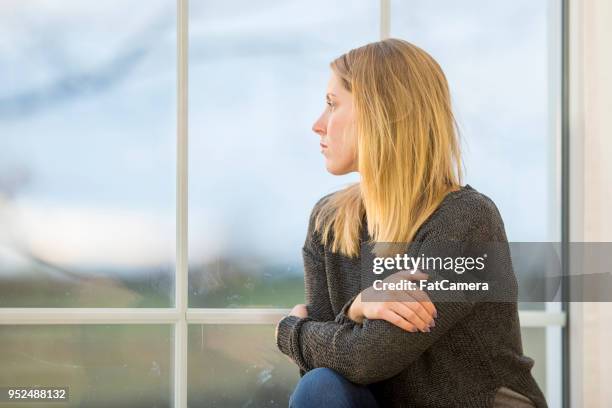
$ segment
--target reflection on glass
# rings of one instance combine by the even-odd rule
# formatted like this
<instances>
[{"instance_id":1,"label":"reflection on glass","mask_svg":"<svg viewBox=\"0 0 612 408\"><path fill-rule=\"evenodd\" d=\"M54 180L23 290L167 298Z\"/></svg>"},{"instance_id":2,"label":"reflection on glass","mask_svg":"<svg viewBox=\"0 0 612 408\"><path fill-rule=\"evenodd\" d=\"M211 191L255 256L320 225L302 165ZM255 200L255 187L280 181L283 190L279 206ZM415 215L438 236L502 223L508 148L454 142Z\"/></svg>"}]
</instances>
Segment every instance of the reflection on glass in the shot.
<instances>
[{"instance_id":1,"label":"reflection on glass","mask_svg":"<svg viewBox=\"0 0 612 408\"><path fill-rule=\"evenodd\" d=\"M271 325L190 325L189 329L188 382L188 406L194 408L217 408L250 407L256 408L279 407L287 407L289 398L299 378L298 367L293 363L276 348L274 337L275 326Z\"/></svg>"},{"instance_id":2,"label":"reflection on glass","mask_svg":"<svg viewBox=\"0 0 612 408\"><path fill-rule=\"evenodd\" d=\"M309 213L318 198L353 181L356 177L338 178L327 174L320 152L318 136L311 131L312 124L325 107L325 93L332 59L349 49L378 39L379 2L272 0L261 2L234 0L221 2L193 0L190 4L190 260L189 303L191 307L290 306L303 300L303 276L301 254Z\"/></svg>"},{"instance_id":3,"label":"reflection on glass","mask_svg":"<svg viewBox=\"0 0 612 408\"><path fill-rule=\"evenodd\" d=\"M172 383L172 327L159 325L98 325L68 326L0 326L0 384L7 386L30 387L37 385L43 387L69 387L69 400L61 407L86 407L90 408L121 407L140 408L171 407ZM40 402L30 406L58 406L56 402L48 404ZM29 406L21 403L14 406Z\"/></svg>"},{"instance_id":4,"label":"reflection on glass","mask_svg":"<svg viewBox=\"0 0 612 408\"><path fill-rule=\"evenodd\" d=\"M0 154L0 307L126 307L169 306L173 305L175 176L176 23L175 0L103 1L94 5L76 0L61 0L50 3L27 0L10 2L0 7ZM139 13L125 13L126 9L138 9Z\"/></svg>"}]
</instances>

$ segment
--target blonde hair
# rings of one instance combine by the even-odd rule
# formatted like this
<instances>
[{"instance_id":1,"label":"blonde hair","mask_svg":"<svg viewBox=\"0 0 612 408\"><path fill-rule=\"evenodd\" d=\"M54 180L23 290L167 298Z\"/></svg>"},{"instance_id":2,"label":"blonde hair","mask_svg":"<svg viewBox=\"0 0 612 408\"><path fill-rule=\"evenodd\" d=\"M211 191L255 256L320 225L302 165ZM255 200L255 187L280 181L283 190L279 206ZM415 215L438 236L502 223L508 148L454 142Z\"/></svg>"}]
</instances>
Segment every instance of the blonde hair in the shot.
<instances>
[{"instance_id":1,"label":"blonde hair","mask_svg":"<svg viewBox=\"0 0 612 408\"><path fill-rule=\"evenodd\" d=\"M334 60L330 65L346 89L352 93L355 115L356 147L360 182L335 193L323 201L315 219L315 230L320 231L324 245L331 245L331 250L353 258L360 253L360 231L363 216L367 216L368 232L373 242L390 243L410 242L420 227L439 205L447 193L461 187L462 173L458 129L452 110L447 80L438 63L422 49L404 40L390 38L354 49Z\"/></svg>"}]
</instances>

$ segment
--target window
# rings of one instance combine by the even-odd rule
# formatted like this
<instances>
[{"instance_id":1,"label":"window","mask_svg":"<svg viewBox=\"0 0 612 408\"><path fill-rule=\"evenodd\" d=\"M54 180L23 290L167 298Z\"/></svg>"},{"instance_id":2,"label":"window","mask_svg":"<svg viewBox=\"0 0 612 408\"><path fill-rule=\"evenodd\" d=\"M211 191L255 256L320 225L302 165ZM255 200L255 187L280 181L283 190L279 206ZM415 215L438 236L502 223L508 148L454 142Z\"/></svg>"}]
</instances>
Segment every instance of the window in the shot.
<instances>
[{"instance_id":1,"label":"window","mask_svg":"<svg viewBox=\"0 0 612 408\"><path fill-rule=\"evenodd\" d=\"M411 41L425 49L440 63L448 79L455 112L460 127L467 182L492 198L502 214L509 241L517 243L534 242L560 242L561 207L560 190L561 28L561 0L493 2L483 0L451 1L391 0L390 34ZM561 406L561 327L552 323L544 329L526 329L522 331L525 349L536 361L533 372L551 406ZM529 311L544 310L550 324L560 318L560 303L522 303L522 324L528 323ZM527 266L514 263L514 267L519 279L520 292L527 290L528 280L519 278L535 273ZM513 248L526 247L516 243Z\"/></svg>"},{"instance_id":2,"label":"window","mask_svg":"<svg viewBox=\"0 0 612 408\"><path fill-rule=\"evenodd\" d=\"M29 0L11 3L0 10L0 75L5 79L0 94L0 365L12 368L0 374L0 383L70 385L70 407L92 401L105 405L155 406L285 406L298 377L297 369L277 351L273 341L274 325L290 306L303 302L301 252L309 212L317 199L358 179L331 177L326 173L311 126L323 107L330 60L347 50L388 35L407 39L432 53L447 74L464 143L468 183L489 194L501 208L510 241L559 241L560 48L561 28L560 0L506 2L394 0L360 2L324 1L169 0L87 3L59 0L50 5ZM536 358L534 373L552 406L561 405L561 331L566 317L557 304L523 304L521 312L525 353ZM491 167L500 175L514 174L512 179L491 178Z\"/></svg>"},{"instance_id":3,"label":"window","mask_svg":"<svg viewBox=\"0 0 612 408\"><path fill-rule=\"evenodd\" d=\"M316 1L303 2L269 1L262 5L240 0L223 2L192 0L190 14L190 71L189 206L190 260L189 307L291 307L304 296L301 254L309 213L316 199L356 177L339 180L328 176L322 164L318 138L311 130L311 126L325 106L324 92L330 72L329 62L346 50L377 39L378 6L376 2L361 3Z\"/></svg>"},{"instance_id":4,"label":"window","mask_svg":"<svg viewBox=\"0 0 612 408\"><path fill-rule=\"evenodd\" d=\"M0 274L0 307L171 307L174 302L175 159L176 89L175 45L176 41L175 4L170 1L159 1L142 13L123 14L124 2L105 2L95 7L71 0L62 0L45 5L30 1L4 6L1 12L0 70L4 79L0 92ZM141 1L131 0L132 6L145 5Z\"/></svg>"}]
</instances>

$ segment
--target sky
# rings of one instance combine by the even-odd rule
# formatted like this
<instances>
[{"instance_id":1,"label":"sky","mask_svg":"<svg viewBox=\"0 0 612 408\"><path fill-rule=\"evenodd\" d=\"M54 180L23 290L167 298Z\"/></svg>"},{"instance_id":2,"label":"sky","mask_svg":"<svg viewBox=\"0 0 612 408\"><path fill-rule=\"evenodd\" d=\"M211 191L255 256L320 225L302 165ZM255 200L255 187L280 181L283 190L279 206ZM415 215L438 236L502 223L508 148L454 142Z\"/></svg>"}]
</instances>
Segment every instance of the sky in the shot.
<instances>
[{"instance_id":1,"label":"sky","mask_svg":"<svg viewBox=\"0 0 612 408\"><path fill-rule=\"evenodd\" d=\"M176 2L171 0L82 2L77 0L33 1L4 1L0 9L0 275L28 269L28 253L63 267L127 271L173 263L175 250L176 88ZM338 178L327 173L311 125L323 109L330 60L350 49L379 39L379 1L232 1L194 1L190 2L189 129L189 245L191 263L204 263L227 257L251 257L290 268L299 263L309 212L318 198L358 180L355 174ZM510 241L555 241L558 183L555 136L558 63L556 51L559 39L553 32L551 1L479 1L430 1L392 1L391 35L410 41L432 54L447 75L464 146L466 182L493 199L500 209Z\"/></svg>"}]
</instances>

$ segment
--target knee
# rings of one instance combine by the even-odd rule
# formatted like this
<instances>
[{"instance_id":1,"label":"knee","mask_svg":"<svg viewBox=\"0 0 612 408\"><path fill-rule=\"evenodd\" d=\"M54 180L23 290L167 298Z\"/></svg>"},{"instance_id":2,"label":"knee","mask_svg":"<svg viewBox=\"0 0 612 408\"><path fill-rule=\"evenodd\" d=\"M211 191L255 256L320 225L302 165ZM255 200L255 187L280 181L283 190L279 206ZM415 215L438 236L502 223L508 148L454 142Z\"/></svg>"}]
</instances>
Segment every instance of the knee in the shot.
<instances>
[{"instance_id":1,"label":"knee","mask_svg":"<svg viewBox=\"0 0 612 408\"><path fill-rule=\"evenodd\" d=\"M341 374L329 368L321 367L309 371L300 379L293 393L290 398L289 405L290 408L298 408L328 406L342 406L341 402L344 398L341 391L344 387L345 382L348 382Z\"/></svg>"},{"instance_id":2,"label":"knee","mask_svg":"<svg viewBox=\"0 0 612 408\"><path fill-rule=\"evenodd\" d=\"M347 380L339 373L332 369L324 367L320 367L308 371L299 381L296 390L307 392L324 389L331 386L336 386Z\"/></svg>"}]
</instances>

